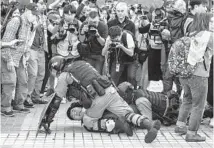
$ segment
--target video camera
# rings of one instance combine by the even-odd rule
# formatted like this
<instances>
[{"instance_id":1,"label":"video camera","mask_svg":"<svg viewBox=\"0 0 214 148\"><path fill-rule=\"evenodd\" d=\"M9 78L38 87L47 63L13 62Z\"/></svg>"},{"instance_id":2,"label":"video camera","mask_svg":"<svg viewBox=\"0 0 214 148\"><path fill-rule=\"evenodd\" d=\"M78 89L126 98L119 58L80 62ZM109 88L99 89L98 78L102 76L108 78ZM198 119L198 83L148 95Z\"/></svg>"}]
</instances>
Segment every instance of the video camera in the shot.
<instances>
[{"instance_id":1,"label":"video camera","mask_svg":"<svg viewBox=\"0 0 214 148\"><path fill-rule=\"evenodd\" d=\"M163 19L158 16L155 16L155 21L154 19L153 24L154 28L159 29L160 27L165 28L167 25L168 27L167 19L163 18Z\"/></svg>"}]
</instances>

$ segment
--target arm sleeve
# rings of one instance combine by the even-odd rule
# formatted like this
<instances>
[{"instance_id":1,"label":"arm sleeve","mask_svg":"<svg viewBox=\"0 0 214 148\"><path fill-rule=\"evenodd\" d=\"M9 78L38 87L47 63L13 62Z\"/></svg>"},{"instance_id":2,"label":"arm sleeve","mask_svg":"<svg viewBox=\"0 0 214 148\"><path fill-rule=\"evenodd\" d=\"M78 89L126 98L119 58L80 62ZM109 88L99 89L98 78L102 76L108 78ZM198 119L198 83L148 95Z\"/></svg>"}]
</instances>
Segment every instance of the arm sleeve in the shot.
<instances>
[{"instance_id":1,"label":"arm sleeve","mask_svg":"<svg viewBox=\"0 0 214 148\"><path fill-rule=\"evenodd\" d=\"M20 19L18 18L15 18L11 19L11 21L9 21L6 27L2 40L2 42L9 42L15 39L16 37L16 35L20 25ZM7 62L11 62L13 60L11 55L10 48L2 48L1 55L2 59Z\"/></svg>"},{"instance_id":2,"label":"arm sleeve","mask_svg":"<svg viewBox=\"0 0 214 148\"><path fill-rule=\"evenodd\" d=\"M208 43L208 49L209 47L212 51L212 55L214 55L213 45L213 41L214 37L213 39L213 33L211 33L209 42Z\"/></svg>"},{"instance_id":3,"label":"arm sleeve","mask_svg":"<svg viewBox=\"0 0 214 148\"><path fill-rule=\"evenodd\" d=\"M100 36L105 39L108 37L108 26L105 24L103 24L101 29L102 29Z\"/></svg>"},{"instance_id":4,"label":"arm sleeve","mask_svg":"<svg viewBox=\"0 0 214 148\"><path fill-rule=\"evenodd\" d=\"M77 9L76 14L76 16L75 17L79 19L80 15L82 11L85 6L82 2Z\"/></svg>"},{"instance_id":5,"label":"arm sleeve","mask_svg":"<svg viewBox=\"0 0 214 148\"><path fill-rule=\"evenodd\" d=\"M63 72L63 74L62 72L58 78L58 82L57 85L55 89L55 91L58 95L58 96L62 98L66 96L67 91L67 87L68 85L73 83L73 79L72 78L68 72Z\"/></svg>"},{"instance_id":6,"label":"arm sleeve","mask_svg":"<svg viewBox=\"0 0 214 148\"><path fill-rule=\"evenodd\" d=\"M135 48L135 44L132 36L133 35L127 34L127 39L126 37L127 41L127 45L128 49L130 49Z\"/></svg>"}]
</instances>

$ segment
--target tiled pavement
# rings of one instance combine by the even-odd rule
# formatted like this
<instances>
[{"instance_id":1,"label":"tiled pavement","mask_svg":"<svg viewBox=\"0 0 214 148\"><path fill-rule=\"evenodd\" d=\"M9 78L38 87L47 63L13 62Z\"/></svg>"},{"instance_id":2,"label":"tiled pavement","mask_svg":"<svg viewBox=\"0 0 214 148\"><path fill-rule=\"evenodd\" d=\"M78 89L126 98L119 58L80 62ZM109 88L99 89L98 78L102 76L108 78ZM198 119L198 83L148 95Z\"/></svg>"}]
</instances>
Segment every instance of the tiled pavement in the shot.
<instances>
[{"instance_id":1,"label":"tiled pavement","mask_svg":"<svg viewBox=\"0 0 214 148\"><path fill-rule=\"evenodd\" d=\"M81 121L70 121L66 116L66 111L69 106L69 103L60 105L60 109L56 115L55 121L51 125L52 133L49 135L40 132L36 138L36 130L40 114L44 105L38 105L33 109L31 109L31 113L27 114L16 114L16 116L12 118L1 116L1 134L0 147L5 148L61 148L65 147L74 148L83 148L81 147L90 148L94 147L99 148L103 147L108 148L120 148L124 147L129 148L143 148L141 147L150 148L189 148L213 148L213 129L206 125L202 125L198 133L207 138L206 142L196 143L188 143L184 140L185 136L179 136L173 132L175 126L166 127L162 127L155 141L154 140L151 144L147 144L144 142L145 130L137 129L134 130L134 135L131 137L129 137L124 134L114 135L110 135L106 133L91 133L86 131L81 125Z\"/></svg>"}]
</instances>

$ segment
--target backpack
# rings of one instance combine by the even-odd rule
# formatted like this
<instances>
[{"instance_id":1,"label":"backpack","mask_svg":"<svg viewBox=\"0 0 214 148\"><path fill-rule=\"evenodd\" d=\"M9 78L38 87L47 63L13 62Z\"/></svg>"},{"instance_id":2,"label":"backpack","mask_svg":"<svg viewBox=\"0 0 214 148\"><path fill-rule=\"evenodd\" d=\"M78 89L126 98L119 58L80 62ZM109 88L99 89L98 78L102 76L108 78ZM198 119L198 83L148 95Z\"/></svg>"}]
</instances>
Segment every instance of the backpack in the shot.
<instances>
[{"instance_id":1,"label":"backpack","mask_svg":"<svg viewBox=\"0 0 214 148\"><path fill-rule=\"evenodd\" d=\"M189 59L190 55L189 54L191 49L190 49L194 42L192 44L191 42L195 40L195 37L192 37L198 33L193 33L195 34L190 37L188 35L188 37L186 36L179 39L173 43L169 54L168 59L169 72L174 75L177 76L184 78L188 78L192 76L198 65L198 62L195 62L193 65L189 64ZM203 59L205 70L206 68L205 62Z\"/></svg>"},{"instance_id":2,"label":"backpack","mask_svg":"<svg viewBox=\"0 0 214 148\"><path fill-rule=\"evenodd\" d=\"M187 59L188 57L191 40L191 38L186 36L179 39L173 43L171 49L169 53L168 60L169 72L174 75L185 78L191 77L191 76L197 67L197 65L189 65L191 64L187 63Z\"/></svg>"},{"instance_id":3,"label":"backpack","mask_svg":"<svg viewBox=\"0 0 214 148\"><path fill-rule=\"evenodd\" d=\"M173 12L169 12L168 17L169 26L169 30L171 34L171 39L173 44L177 39L178 39L184 36L185 34L185 32L184 25L186 21L188 16L187 14L183 14L177 11L171 11ZM186 25L188 26L185 26L186 28L190 25ZM190 21L189 23L191 23Z\"/></svg>"}]
</instances>

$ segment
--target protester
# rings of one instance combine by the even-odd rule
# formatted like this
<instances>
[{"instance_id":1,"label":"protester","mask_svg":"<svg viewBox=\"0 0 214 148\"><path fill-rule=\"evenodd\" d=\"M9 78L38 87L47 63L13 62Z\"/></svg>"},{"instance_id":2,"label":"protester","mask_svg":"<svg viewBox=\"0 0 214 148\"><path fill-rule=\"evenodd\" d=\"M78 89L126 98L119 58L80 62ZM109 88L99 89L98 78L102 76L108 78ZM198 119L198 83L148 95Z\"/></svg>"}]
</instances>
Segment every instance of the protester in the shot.
<instances>
[{"instance_id":1,"label":"protester","mask_svg":"<svg viewBox=\"0 0 214 148\"><path fill-rule=\"evenodd\" d=\"M100 74L102 73L102 71L104 63L104 57L101 55L103 47L104 47L106 38L107 38L108 34L108 26L102 21L101 21L99 16L98 11L96 11L92 10L89 14L88 20L84 22L83 23L80 29L80 37L81 35L84 39L83 43L82 43L80 48L85 48L86 52L87 51L89 52L85 55L82 54L81 56L94 67L95 67ZM78 49L81 50L83 49Z\"/></svg>"},{"instance_id":2,"label":"protester","mask_svg":"<svg viewBox=\"0 0 214 148\"><path fill-rule=\"evenodd\" d=\"M204 43L206 44L205 49L203 48L198 48L205 54L199 55L202 57L198 58L197 58L192 55L192 60L195 59L198 64L198 65L195 71L191 77L186 79L187 78L180 78L180 81L183 87L184 91L184 96L179 112L178 120L176 124L175 132L177 133L186 134L186 136L185 140L188 142L199 142L204 141L207 139L204 137L200 136L197 132L199 128L203 114L204 109L206 101L208 89L208 80L210 68L211 58L213 54L213 33L209 31L211 31L212 27L211 28L212 23L209 22L211 22L211 18L213 18L213 15L208 13L196 13L193 21L193 25L191 27L191 34L196 33L195 37L199 38L203 36L203 34L208 32L208 43ZM187 131L186 122L190 112L190 116L188 129ZM196 50L198 49L193 49Z\"/></svg>"},{"instance_id":3,"label":"protester","mask_svg":"<svg viewBox=\"0 0 214 148\"><path fill-rule=\"evenodd\" d=\"M20 112L29 113L30 110L24 107L24 102L27 98L27 76L25 70L26 72L26 61L28 57L28 47L30 44L30 35L31 33L30 28L32 24L30 23L35 23L36 19L36 16L32 13L36 11L37 6L34 4L28 4L25 11L22 15L20 19L20 15L15 15L15 13L19 14L19 10L16 6L12 12L11 13L12 18L7 24L5 31L3 35L2 41L5 42L11 41L15 39L20 39L25 41L25 42L16 47L16 50L8 48L2 48L1 56L2 62L1 60L2 66L2 96L1 113L5 115L6 116L14 116L14 114L13 110L16 110ZM14 98L13 109L12 111L11 102Z\"/></svg>"}]
</instances>

